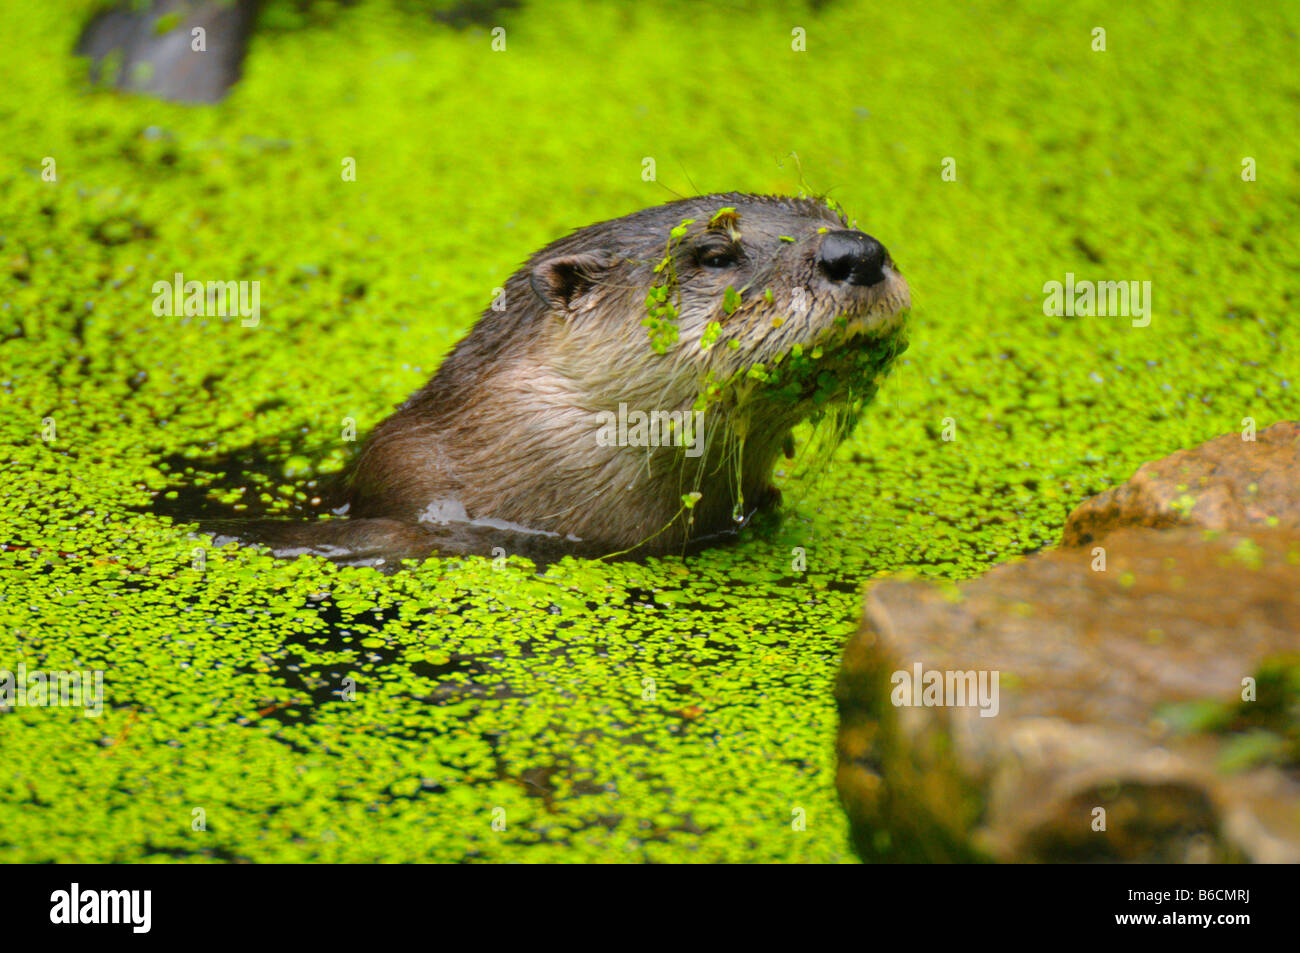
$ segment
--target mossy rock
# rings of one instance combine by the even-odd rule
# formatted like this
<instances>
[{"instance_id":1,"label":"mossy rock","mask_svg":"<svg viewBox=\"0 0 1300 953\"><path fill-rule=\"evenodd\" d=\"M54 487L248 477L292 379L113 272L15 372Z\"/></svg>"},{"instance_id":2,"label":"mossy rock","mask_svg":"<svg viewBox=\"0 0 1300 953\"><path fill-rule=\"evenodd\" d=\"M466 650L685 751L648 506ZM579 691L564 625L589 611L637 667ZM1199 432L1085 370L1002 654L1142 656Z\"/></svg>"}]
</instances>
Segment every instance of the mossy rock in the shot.
<instances>
[{"instance_id":1,"label":"mossy rock","mask_svg":"<svg viewBox=\"0 0 1300 953\"><path fill-rule=\"evenodd\" d=\"M867 595L862 628L847 647L837 689L841 713L838 784L860 855L871 860L994 860L1016 862L1300 861L1300 763L1296 759L1300 634L1300 534L1282 529L1218 534L1178 530L1116 530L1095 550L1062 549L1003 566L951 592L920 582L880 582Z\"/></svg>"}]
</instances>

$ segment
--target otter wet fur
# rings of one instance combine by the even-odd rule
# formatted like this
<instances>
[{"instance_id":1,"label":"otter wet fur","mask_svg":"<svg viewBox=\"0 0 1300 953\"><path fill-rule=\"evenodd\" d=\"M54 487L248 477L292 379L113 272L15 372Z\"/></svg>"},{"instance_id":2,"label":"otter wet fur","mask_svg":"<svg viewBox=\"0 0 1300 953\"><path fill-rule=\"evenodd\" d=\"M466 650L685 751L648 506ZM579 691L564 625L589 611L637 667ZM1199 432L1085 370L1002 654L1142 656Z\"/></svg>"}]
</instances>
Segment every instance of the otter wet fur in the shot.
<instances>
[{"instance_id":1,"label":"otter wet fur","mask_svg":"<svg viewBox=\"0 0 1300 953\"><path fill-rule=\"evenodd\" d=\"M538 251L507 281L503 294L447 356L432 379L375 428L349 472L347 519L209 526L218 541L258 542L285 556L309 552L346 562L381 564L433 554L517 554L531 557L676 554L734 533L755 510L780 500L770 478L778 458L792 449L792 428L809 418L828 425L831 445L846 436L905 343L909 288L880 241L851 227L843 211L824 200L728 193L683 199L582 228Z\"/></svg>"}]
</instances>

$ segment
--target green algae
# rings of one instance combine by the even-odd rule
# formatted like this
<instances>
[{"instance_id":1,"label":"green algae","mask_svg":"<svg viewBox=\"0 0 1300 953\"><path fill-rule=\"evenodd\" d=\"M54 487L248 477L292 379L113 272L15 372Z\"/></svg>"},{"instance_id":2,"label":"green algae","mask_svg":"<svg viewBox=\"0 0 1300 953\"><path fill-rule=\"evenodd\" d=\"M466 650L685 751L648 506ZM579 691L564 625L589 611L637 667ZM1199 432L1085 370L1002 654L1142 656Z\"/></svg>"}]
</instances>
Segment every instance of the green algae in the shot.
<instances>
[{"instance_id":1,"label":"green algae","mask_svg":"<svg viewBox=\"0 0 1300 953\"><path fill-rule=\"evenodd\" d=\"M1199 699L1166 706L1159 712L1160 718L1181 734L1200 732L1221 735L1224 740L1218 759L1220 770L1233 773L1269 763L1294 773L1300 770L1300 656L1281 656L1265 660L1249 683L1243 682L1242 698L1238 700Z\"/></svg>"},{"instance_id":2,"label":"green algae","mask_svg":"<svg viewBox=\"0 0 1300 953\"><path fill-rule=\"evenodd\" d=\"M0 138L0 429L4 550L0 554L0 668L105 671L105 713L22 706L0 715L0 859L7 861L472 860L851 861L833 782L834 672L864 581L904 571L953 581L1054 542L1074 504L1127 478L1141 462L1241 427L1300 416L1296 328L1297 76L1297 10L1280 2L1190 13L1179 5L957 5L881 17L846 3L791 14L691 9L689 31L677 6L591 7L558 3L506 15L510 52L492 54L487 32L426 26L376 3L254 38L244 78L224 105L192 109L90 90L68 54L90 3L67 0L0 11L12 53L0 63L7 136ZM759 523L740 544L688 559L612 564L566 560L539 576L520 560L432 560L397 575L208 547L147 507L153 494L192 484L249 510L296 513L311 495L301 480L337 473L363 433L419 386L526 255L571 228L695 191L798 192L833 191L888 248L912 286L911 346L821 479L783 480L786 519ZM1042 286L1065 275L1153 281L1153 322L1044 315ZM260 280L263 315L254 329L233 318L154 316L150 287L178 272L201 280ZM251 449L269 464L230 485L208 463ZM1107 27L1109 53L1090 51L1090 28ZM663 185L641 180L644 157L656 157ZM795 23L808 29L808 52L789 51ZM1257 181L1240 179L1242 157L1258 159ZM957 181L940 178L943 157L956 157Z\"/></svg>"}]
</instances>

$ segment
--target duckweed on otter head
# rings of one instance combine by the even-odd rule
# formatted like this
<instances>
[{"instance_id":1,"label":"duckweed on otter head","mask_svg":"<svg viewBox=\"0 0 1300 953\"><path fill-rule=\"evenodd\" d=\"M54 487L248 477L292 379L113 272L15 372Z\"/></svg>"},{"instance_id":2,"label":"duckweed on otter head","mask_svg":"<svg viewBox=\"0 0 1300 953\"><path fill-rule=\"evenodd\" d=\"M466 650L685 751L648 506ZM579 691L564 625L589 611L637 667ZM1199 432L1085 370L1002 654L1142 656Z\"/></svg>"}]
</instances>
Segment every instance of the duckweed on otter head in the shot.
<instances>
[{"instance_id":1,"label":"duckweed on otter head","mask_svg":"<svg viewBox=\"0 0 1300 953\"><path fill-rule=\"evenodd\" d=\"M791 13L692 6L687 31L678 5L529 4L504 16L509 49L495 54L485 30L455 31L369 1L289 29L297 6L273 1L228 101L197 109L91 90L68 54L95 0L52 0L0 9L0 90L10 134L0 139L0 511L0 669L14 673L103 672L103 709L15 705L0 713L0 861L852 860L834 785L832 679L865 582L903 571L956 580L1054 542L1075 503L1128 477L1140 463L1242 426L1299 416L1293 210L1299 194L1297 87L1297 5L1089 4L1064 16L1057 4L956 3L923 12L835 3ZM752 525L739 543L686 558L614 563L567 560L539 572L519 560L430 560L394 575L204 545L179 505L275 514L303 512L367 430L420 385L520 261L560 233L691 192L797 193L801 176L842 200L902 265L912 288L911 347L819 479L781 477L785 518ZM1152 281L1151 323L1044 314L1043 285L1066 275ZM151 286L180 272L188 278L259 281L262 319L153 315ZM1090 29L1105 24L1110 50L1092 51ZM806 30L806 53L790 50L792 25ZM864 72L860 36L871 35L871 69Z\"/></svg>"}]
</instances>

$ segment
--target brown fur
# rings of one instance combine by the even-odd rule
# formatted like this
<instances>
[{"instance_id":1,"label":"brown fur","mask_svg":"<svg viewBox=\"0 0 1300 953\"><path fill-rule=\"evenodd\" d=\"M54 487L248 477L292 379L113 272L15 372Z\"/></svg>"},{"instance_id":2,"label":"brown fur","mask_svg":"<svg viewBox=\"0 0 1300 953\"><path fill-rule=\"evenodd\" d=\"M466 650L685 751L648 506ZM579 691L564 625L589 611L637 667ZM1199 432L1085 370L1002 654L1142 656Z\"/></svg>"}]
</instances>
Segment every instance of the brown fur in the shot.
<instances>
[{"instance_id":1,"label":"brown fur","mask_svg":"<svg viewBox=\"0 0 1300 953\"><path fill-rule=\"evenodd\" d=\"M596 439L600 411L616 412L620 402L640 410L689 411L709 370L720 376L788 352L793 344L845 343L833 320L847 314L851 332L872 340L897 335L909 302L907 285L888 262L887 280L866 288L830 281L816 267L821 229L844 230L848 224L822 201L726 193L682 200L583 228L537 252L506 282L503 311L488 310L444 361L435 376L375 430L351 472L351 517L409 523L461 506L470 520L499 520L584 541L598 548L654 553L678 550L686 541L734 529L737 489L723 454L745 428L740 489L746 508L773 498L771 471L792 427L807 416L812 407L735 398L709 409L705 424L713 438L704 457L688 459L680 447L603 447ZM671 229L687 217L696 220L675 254L679 296L678 343L664 355L653 353L642 318ZM731 267L707 267L700 256L739 239L739 260ZM699 344L709 320L722 323L722 337L706 352ZM741 292L742 306L729 316L722 309L724 291L729 285ZM693 512L683 511L682 496L696 488L702 494ZM716 212L727 206L737 210L709 225ZM809 307L803 314L793 309L800 293Z\"/></svg>"}]
</instances>

